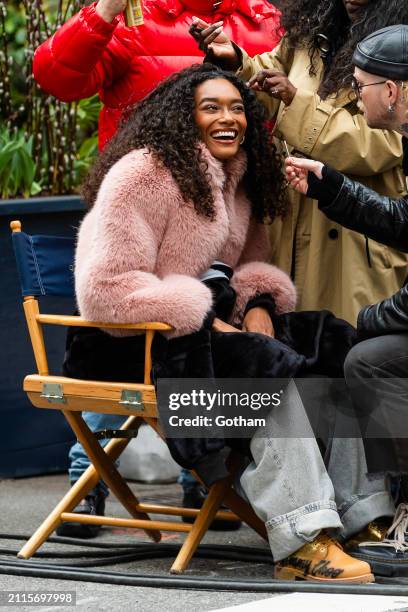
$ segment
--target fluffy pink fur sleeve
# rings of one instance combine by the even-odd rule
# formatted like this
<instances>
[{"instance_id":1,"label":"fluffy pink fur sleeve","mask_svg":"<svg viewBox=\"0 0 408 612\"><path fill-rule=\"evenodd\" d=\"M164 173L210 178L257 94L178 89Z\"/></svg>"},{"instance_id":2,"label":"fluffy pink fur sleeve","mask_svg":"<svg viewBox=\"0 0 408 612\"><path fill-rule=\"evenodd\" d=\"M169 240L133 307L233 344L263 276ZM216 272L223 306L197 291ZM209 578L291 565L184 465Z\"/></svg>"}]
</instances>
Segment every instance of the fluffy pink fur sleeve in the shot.
<instances>
[{"instance_id":1,"label":"fluffy pink fur sleeve","mask_svg":"<svg viewBox=\"0 0 408 612\"><path fill-rule=\"evenodd\" d=\"M196 331L200 328L212 304L212 293L203 283L187 275L173 274L160 278L154 274L160 234L166 224L171 194L167 195L163 185L163 177L157 172L139 172L135 166L141 161L130 154L113 166L103 181L95 205L85 218L79 231L75 270L76 294L81 315L92 321L102 321L118 323L131 323L161 321L175 328L168 336L179 336Z\"/></svg>"},{"instance_id":2,"label":"fluffy pink fur sleeve","mask_svg":"<svg viewBox=\"0 0 408 612\"><path fill-rule=\"evenodd\" d=\"M237 297L232 319L233 324L241 324L246 305L250 299L264 293L270 293L275 300L278 313L291 312L296 306L296 289L289 276L277 267L266 262L269 258L269 244L266 226L251 220L246 243L240 259L239 264L234 273L231 283L237 293Z\"/></svg>"}]
</instances>

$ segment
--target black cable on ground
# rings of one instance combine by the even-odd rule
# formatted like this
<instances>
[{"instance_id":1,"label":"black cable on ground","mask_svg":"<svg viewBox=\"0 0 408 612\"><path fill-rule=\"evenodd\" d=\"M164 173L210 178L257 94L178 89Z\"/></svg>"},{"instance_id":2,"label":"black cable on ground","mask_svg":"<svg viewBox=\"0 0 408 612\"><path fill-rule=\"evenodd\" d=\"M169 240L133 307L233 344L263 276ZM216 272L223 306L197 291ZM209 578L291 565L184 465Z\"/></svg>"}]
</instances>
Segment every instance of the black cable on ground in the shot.
<instances>
[{"instance_id":1,"label":"black cable on ground","mask_svg":"<svg viewBox=\"0 0 408 612\"><path fill-rule=\"evenodd\" d=\"M137 542L128 544L124 544L113 542L97 542L89 540L70 538L66 538L58 536L50 536L45 543L49 543L64 544L89 548L106 549L112 552L112 548L117 549L123 549L128 552L134 551L136 547L149 550L153 550L161 546L167 547L175 552L179 550L181 544L173 543L165 543ZM271 560L270 552L268 548L252 547L227 544L200 544L199 548L203 550L214 550L223 551L227 550L239 554L257 554L264 555ZM0 533L0 540L14 540L27 541L31 536L31 534L10 534Z\"/></svg>"},{"instance_id":2,"label":"black cable on ground","mask_svg":"<svg viewBox=\"0 0 408 612\"><path fill-rule=\"evenodd\" d=\"M272 593L276 592L283 593L301 592L306 593L377 595L400 596L408 596L408 586L401 586L373 584L366 585L340 584L333 584L310 582L266 581L245 579L241 580L230 580L215 578L202 578L196 577L126 574L118 572L90 571L61 566L57 567L41 563L33 563L29 561L11 562L0 562L0 574L35 577L53 579L80 581L128 586L186 589L218 591L246 591Z\"/></svg>"},{"instance_id":3,"label":"black cable on ground","mask_svg":"<svg viewBox=\"0 0 408 612\"><path fill-rule=\"evenodd\" d=\"M170 551L146 551L114 557L108 560L102 559L94 559L90 561L78 561L75 563L67 563L63 567L80 568L85 568L100 567L120 564L125 563L137 562L145 560L175 558L175 554ZM251 557L239 558L235 555L228 555L224 553L219 554L210 552L198 551L195 554L195 558L202 558L216 560L226 560L259 563L266 563L264 558L255 556ZM61 565L53 562L52 567L60 567ZM4 561L0 559L0 564ZM273 565L272 561L268 562Z\"/></svg>"},{"instance_id":4,"label":"black cable on ground","mask_svg":"<svg viewBox=\"0 0 408 612\"><path fill-rule=\"evenodd\" d=\"M72 545L91 548L111 549L113 544L104 542L95 542L95 541L57 536L51 536L45 541L48 543L56 543ZM28 540L32 534L14 534L0 533L0 540L22 540L20 541ZM126 544L114 543L115 548L121 548L132 549L132 544ZM150 543L141 542L140 544L143 545L150 546Z\"/></svg>"},{"instance_id":5,"label":"black cable on ground","mask_svg":"<svg viewBox=\"0 0 408 612\"><path fill-rule=\"evenodd\" d=\"M143 560L165 558L174 558L180 549L179 545L173 548L165 544L153 546L149 549L144 548L138 551L137 544L132 552L119 554L107 554L100 558L96 558L90 554L87 555L79 554L82 559L85 556L92 560L81 560L65 565L71 567L98 567ZM234 551L224 550L214 550L209 546L206 548L198 548L195 554L195 558L217 559L255 563L261 563L273 565L273 561L271 555L259 554L246 551L245 554L238 554ZM72 553L59 553L55 554L51 553L37 553L32 557L37 558L73 558ZM0 554L12 555L15 557L18 551L9 549L0 549ZM59 563L54 563L53 566L58 567ZM74 558L78 558L76 554Z\"/></svg>"},{"instance_id":6,"label":"black cable on ground","mask_svg":"<svg viewBox=\"0 0 408 612\"><path fill-rule=\"evenodd\" d=\"M83 569L84 568L157 558L174 558L181 545L173 543L157 544L138 542L133 545L96 542L90 543L69 538L51 537L46 542L51 542L100 549L105 549L105 553L88 551L79 552L38 552L35 557L72 558L94 556L93 560L64 565L39 561L23 560L0 560L0 574L80 581L129 586L224 591L249 591L271 593L286 593L299 592L310 593L408 596L408 580L391 578L377 578L377 584L360 585L320 583L316 582L238 579L234 580L218 578L184 577L186 576L139 574ZM230 545L200 545L195 554L195 558L207 558L273 564L269 551L264 549ZM0 534L0 540L28 540L28 535ZM0 553L16 555L17 551L5 548L0 549Z\"/></svg>"},{"instance_id":7,"label":"black cable on ground","mask_svg":"<svg viewBox=\"0 0 408 612\"><path fill-rule=\"evenodd\" d=\"M109 544L103 543L110 550L98 551L69 552L53 551L41 551L34 554L33 558L77 559L90 558L92 561L80 561L68 566L73 567L92 567L159 558L171 558L176 556L182 544L167 543L155 544L139 542L132 545L123 545L118 551L118 547L115 543ZM273 564L273 560L269 551L261 548L257 548L229 545L207 545L201 544L195 554L196 558L218 559L258 563ZM67 538L51 537L47 542L63 543L61 540L70 545L79 545L84 546L84 542L80 540L71 541ZM0 539L26 540L29 536L10 534L0 534ZM0 548L0 554L17 556L18 550L5 548ZM100 548L102 543L92 543L93 547Z\"/></svg>"}]
</instances>

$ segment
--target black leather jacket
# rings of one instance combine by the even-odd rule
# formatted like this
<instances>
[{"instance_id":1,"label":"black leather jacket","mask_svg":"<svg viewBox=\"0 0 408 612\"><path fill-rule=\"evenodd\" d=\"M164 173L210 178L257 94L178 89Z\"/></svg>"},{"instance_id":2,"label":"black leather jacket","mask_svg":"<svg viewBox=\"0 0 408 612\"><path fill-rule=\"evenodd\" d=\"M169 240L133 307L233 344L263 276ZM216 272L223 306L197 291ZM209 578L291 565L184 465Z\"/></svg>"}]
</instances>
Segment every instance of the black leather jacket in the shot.
<instances>
[{"instance_id":1,"label":"black leather jacket","mask_svg":"<svg viewBox=\"0 0 408 612\"><path fill-rule=\"evenodd\" d=\"M310 172L308 177L309 187L307 195L318 200L319 208L327 217L349 229L362 233L367 237L401 251L408 252L408 196L398 199L382 196L368 188L325 166L323 170L323 180L318 179ZM364 307L359 313L357 326L360 339L398 332L408 332L408 283L392 296L376 304ZM404 152L404 172L408 176L408 140L403 138Z\"/></svg>"}]
</instances>

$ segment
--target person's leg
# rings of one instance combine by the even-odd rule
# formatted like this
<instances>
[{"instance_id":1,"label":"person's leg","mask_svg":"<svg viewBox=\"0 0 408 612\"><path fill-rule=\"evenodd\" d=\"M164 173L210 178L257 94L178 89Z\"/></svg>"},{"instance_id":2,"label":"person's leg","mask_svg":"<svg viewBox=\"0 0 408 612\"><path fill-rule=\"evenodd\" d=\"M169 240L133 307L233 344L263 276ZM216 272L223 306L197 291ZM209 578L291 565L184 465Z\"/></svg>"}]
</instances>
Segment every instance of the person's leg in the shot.
<instances>
[{"instance_id":1,"label":"person's leg","mask_svg":"<svg viewBox=\"0 0 408 612\"><path fill-rule=\"evenodd\" d=\"M384 535L395 511L395 507L383 474L367 476L367 465L364 446L359 425L344 379L333 379L316 376L295 381L319 444L327 472L334 487L336 504L343 527L338 535L346 540L366 527L371 522L381 518L382 531Z\"/></svg>"},{"instance_id":2,"label":"person's leg","mask_svg":"<svg viewBox=\"0 0 408 612\"><path fill-rule=\"evenodd\" d=\"M404 399L408 396L408 334L395 334L366 340L356 345L347 356L344 367L345 380L352 400L354 409L359 420L366 450L368 468L370 473L390 471L388 472L408 471L408 413Z\"/></svg>"},{"instance_id":3,"label":"person's leg","mask_svg":"<svg viewBox=\"0 0 408 612\"><path fill-rule=\"evenodd\" d=\"M324 422L323 435L320 434L322 451L328 474L332 482L335 492L335 500L343 526L340 535L344 540L366 528L371 522L381 518L384 535L394 513L395 507L384 474L378 474L367 477L367 465L364 446L361 436L361 431L345 381L341 379L330 380L328 379L315 382L326 390L327 401L319 401L320 422Z\"/></svg>"},{"instance_id":4,"label":"person's leg","mask_svg":"<svg viewBox=\"0 0 408 612\"><path fill-rule=\"evenodd\" d=\"M327 456L327 470L333 484L335 492L335 498L340 518L343 526L340 535L345 540L365 529L371 522L388 516L388 520L382 520L383 530L383 536L395 512L395 506L388 488L385 476L380 473L368 478L364 446L361 438L334 437L328 449Z\"/></svg>"},{"instance_id":5,"label":"person's leg","mask_svg":"<svg viewBox=\"0 0 408 612\"><path fill-rule=\"evenodd\" d=\"M253 459L241 476L240 483L245 495L260 518L265 521L272 553L275 560L283 559L298 549L306 542L311 542L324 528L341 528L342 524L337 511L334 489L325 467L321 454L304 410L303 404L294 382L290 382L281 405L273 409L268 417L266 427L251 439L250 448Z\"/></svg>"},{"instance_id":6,"label":"person's leg","mask_svg":"<svg viewBox=\"0 0 408 612\"><path fill-rule=\"evenodd\" d=\"M102 479L97 484L72 512L79 514L89 514L104 515L105 499L109 494L109 490ZM69 477L71 485L75 483L82 475L90 465L90 461L85 450L80 442L76 442L71 448L69 454L70 465L69 470ZM94 432L104 429L119 429L127 418L120 415L85 412L82 415L89 428ZM60 524L56 531L57 535L66 537L87 538L91 538L96 536L100 530L100 526L96 525L88 525L72 522L68 522ZM104 447L110 440L100 440L100 444Z\"/></svg>"},{"instance_id":7,"label":"person's leg","mask_svg":"<svg viewBox=\"0 0 408 612\"><path fill-rule=\"evenodd\" d=\"M251 439L250 446L253 459L241 476L238 491L246 497L260 518L265 521L272 554L276 562L275 576L281 578L301 578L311 580L334 580L358 582L368 582L373 580L369 564L352 558L339 547L336 542L327 536L326 530L343 528L335 501L335 493L295 383L290 382L281 405L269 413L266 426Z\"/></svg>"},{"instance_id":8,"label":"person's leg","mask_svg":"<svg viewBox=\"0 0 408 612\"><path fill-rule=\"evenodd\" d=\"M189 493L196 487L200 485L188 469L182 468L179 475L177 482L182 486L183 492L185 494Z\"/></svg>"},{"instance_id":9,"label":"person's leg","mask_svg":"<svg viewBox=\"0 0 408 612\"><path fill-rule=\"evenodd\" d=\"M94 432L106 429L119 429L125 421L126 417L121 415L97 413L95 412L83 412L82 415L90 430ZM69 454L70 463L69 472L69 477L71 484L76 482L90 465L90 461L86 452L81 443L77 441L71 448ZM109 489L101 479L92 492L95 494L100 493L106 497L109 495ZM103 448L110 440L107 439L98 441ZM119 465L118 461L115 465Z\"/></svg>"},{"instance_id":10,"label":"person's leg","mask_svg":"<svg viewBox=\"0 0 408 612\"><path fill-rule=\"evenodd\" d=\"M367 340L356 345L350 352L345 363L345 378L355 411L359 418L362 431L366 436L364 443L366 451L370 483L378 481L386 473L408 472L408 433L405 397L408 389L408 334L394 334ZM398 525L404 527L396 534L391 528L384 543L367 542L363 540L351 541L348 551L360 559L369 559L376 574L390 576L408 576L407 554L404 549L407 536L406 527L408 523L408 507L401 503L397 510ZM402 475L404 482L407 476Z\"/></svg>"}]
</instances>

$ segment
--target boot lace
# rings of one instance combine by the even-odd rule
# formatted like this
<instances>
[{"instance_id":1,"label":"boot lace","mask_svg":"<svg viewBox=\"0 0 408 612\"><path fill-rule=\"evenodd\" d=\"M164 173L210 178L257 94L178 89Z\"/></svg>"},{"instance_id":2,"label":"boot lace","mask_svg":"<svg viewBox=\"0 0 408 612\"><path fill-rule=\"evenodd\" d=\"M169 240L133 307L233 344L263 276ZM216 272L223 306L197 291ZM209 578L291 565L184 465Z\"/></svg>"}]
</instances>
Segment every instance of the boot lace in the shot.
<instances>
[{"instance_id":1,"label":"boot lace","mask_svg":"<svg viewBox=\"0 0 408 612\"><path fill-rule=\"evenodd\" d=\"M383 541L375 542L371 541L367 542L361 542L359 546L382 546L393 547L398 552L408 552L408 544L405 540L405 535L408 530L408 504L402 503L397 507L393 522L389 528Z\"/></svg>"}]
</instances>

